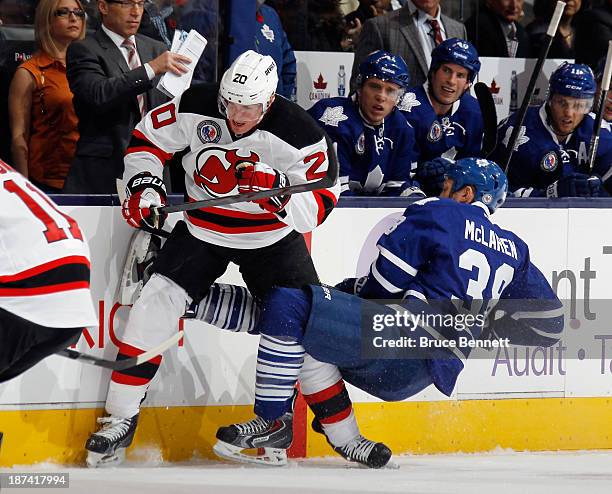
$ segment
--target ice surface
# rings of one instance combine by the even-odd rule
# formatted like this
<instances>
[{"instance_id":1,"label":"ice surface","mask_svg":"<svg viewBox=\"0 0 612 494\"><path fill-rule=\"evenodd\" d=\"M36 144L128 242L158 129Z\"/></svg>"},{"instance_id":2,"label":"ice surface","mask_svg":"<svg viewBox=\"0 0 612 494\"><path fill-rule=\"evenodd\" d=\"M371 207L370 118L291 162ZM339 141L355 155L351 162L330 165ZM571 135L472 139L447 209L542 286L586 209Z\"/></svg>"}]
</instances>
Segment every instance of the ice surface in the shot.
<instances>
[{"instance_id":1,"label":"ice surface","mask_svg":"<svg viewBox=\"0 0 612 494\"><path fill-rule=\"evenodd\" d=\"M58 493L109 494L159 493L178 494L254 494L353 493L434 493L471 494L487 492L521 494L612 494L612 452L562 452L520 453L501 451L486 454L420 455L405 455L394 458L401 468L397 470L366 470L350 464L339 458L312 459L291 461L288 467L255 467L208 461L196 461L185 464L162 464L153 460L143 465L127 464L121 467L93 470L82 468L66 468L48 464L14 468L12 472L68 471L70 475L70 488L66 490L53 490ZM23 489L3 491L18 494L29 492L40 494L45 490Z\"/></svg>"}]
</instances>

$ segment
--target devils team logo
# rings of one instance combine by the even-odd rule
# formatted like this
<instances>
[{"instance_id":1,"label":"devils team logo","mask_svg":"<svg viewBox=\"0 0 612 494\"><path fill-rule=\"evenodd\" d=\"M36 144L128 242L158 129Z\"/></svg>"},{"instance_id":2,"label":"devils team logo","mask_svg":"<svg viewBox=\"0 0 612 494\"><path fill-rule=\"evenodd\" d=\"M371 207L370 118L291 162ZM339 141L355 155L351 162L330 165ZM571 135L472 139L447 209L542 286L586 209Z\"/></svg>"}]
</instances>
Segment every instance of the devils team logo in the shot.
<instances>
[{"instance_id":1,"label":"devils team logo","mask_svg":"<svg viewBox=\"0 0 612 494\"><path fill-rule=\"evenodd\" d=\"M193 178L196 185L204 190L213 197L217 197L226 195L233 191L237 186L237 181L235 175L235 171L237 163L246 162L256 163L260 161L259 155L251 151L248 155L244 156L238 154L238 150L228 150L223 148L209 147L200 152L196 158L196 165L193 174Z\"/></svg>"},{"instance_id":2,"label":"devils team logo","mask_svg":"<svg viewBox=\"0 0 612 494\"><path fill-rule=\"evenodd\" d=\"M220 141L221 137L221 129L219 125L215 122L211 120L206 120L199 123L197 127L197 135L201 142L205 144L212 143L216 143Z\"/></svg>"}]
</instances>

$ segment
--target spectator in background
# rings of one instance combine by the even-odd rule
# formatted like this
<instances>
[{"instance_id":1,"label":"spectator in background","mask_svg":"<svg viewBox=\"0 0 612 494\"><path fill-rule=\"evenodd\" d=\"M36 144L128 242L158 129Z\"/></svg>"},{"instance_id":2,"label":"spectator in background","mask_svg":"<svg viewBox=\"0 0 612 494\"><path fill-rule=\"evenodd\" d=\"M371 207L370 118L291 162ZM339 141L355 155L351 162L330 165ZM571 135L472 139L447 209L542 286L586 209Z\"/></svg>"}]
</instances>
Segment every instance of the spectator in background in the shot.
<instances>
[{"instance_id":1,"label":"spectator in background","mask_svg":"<svg viewBox=\"0 0 612 494\"><path fill-rule=\"evenodd\" d=\"M328 51L335 52L343 50L351 44L347 39L346 28L343 15L340 9L340 0L268 0L268 4L276 9L280 17L289 42L295 51Z\"/></svg>"},{"instance_id":2,"label":"spectator in background","mask_svg":"<svg viewBox=\"0 0 612 494\"><path fill-rule=\"evenodd\" d=\"M431 51L445 39L454 37L466 39L466 29L461 23L441 14L440 0L411 0L401 9L368 20L364 25L357 44L351 80L351 89L356 89L356 81L360 63L373 51L381 49L402 57L406 62L410 71L410 79L414 85L421 85L426 81L431 61Z\"/></svg>"},{"instance_id":3,"label":"spectator in background","mask_svg":"<svg viewBox=\"0 0 612 494\"><path fill-rule=\"evenodd\" d=\"M295 101L296 77L296 59L292 48L288 41L287 36L284 30L279 17L275 10L271 7L264 4L266 0L257 0L258 9L256 13L255 50L263 55L270 55L275 61L277 66L279 82L276 93Z\"/></svg>"},{"instance_id":4,"label":"spectator in background","mask_svg":"<svg viewBox=\"0 0 612 494\"><path fill-rule=\"evenodd\" d=\"M469 90L481 67L477 51L469 41L452 38L446 40L433 50L427 84L413 88L405 94L398 107L403 115L414 130L419 150L419 165L417 169L417 178L424 192L429 196L437 196L441 193L446 173L452 160L463 158L480 156L483 132L483 120L478 101L469 94Z\"/></svg>"},{"instance_id":5,"label":"spectator in background","mask_svg":"<svg viewBox=\"0 0 612 494\"><path fill-rule=\"evenodd\" d=\"M319 101L308 112L335 142L340 168L341 195L425 196L411 178L413 166L416 167L417 157L414 132L396 107L409 83L408 69L402 58L380 50L371 54L360 64L357 91L348 97L327 98Z\"/></svg>"},{"instance_id":6,"label":"spectator in background","mask_svg":"<svg viewBox=\"0 0 612 494\"><path fill-rule=\"evenodd\" d=\"M484 4L471 17L466 20L466 26L469 40L474 44L481 57L528 58L530 54L529 38L525 30L519 21L523 16L523 0L485 0Z\"/></svg>"},{"instance_id":7,"label":"spectator in background","mask_svg":"<svg viewBox=\"0 0 612 494\"><path fill-rule=\"evenodd\" d=\"M60 192L70 167L78 138L77 119L72 103L72 96L66 76L66 52L69 45L76 40L83 39L85 35L85 13L79 0L40 0L35 15L35 33L39 49L32 57L21 65L15 73L9 91L9 116L12 136L11 149L15 168L45 192Z\"/></svg>"},{"instance_id":8,"label":"spectator in background","mask_svg":"<svg viewBox=\"0 0 612 494\"><path fill-rule=\"evenodd\" d=\"M189 58L169 52L163 43L136 33L139 27L144 8L144 0L99 0L98 5L102 21L101 28L83 40L71 44L67 52L67 77L74 96L73 102L79 121L80 138L77 143L76 154L64 187L64 193L116 193L116 179L123 174L123 156L133 129L145 113L166 101L166 97L155 88L159 76L168 71L177 74L183 73L187 70L182 62L189 63Z\"/></svg>"},{"instance_id":9,"label":"spectator in background","mask_svg":"<svg viewBox=\"0 0 612 494\"><path fill-rule=\"evenodd\" d=\"M552 59L575 59L574 42L574 23L577 18L580 11L585 9L587 2L582 0L566 0L566 5L556 33L549 50L547 58ZM530 40L531 58L538 58L551 18L556 6L557 0L536 0L534 4L534 12L537 18L527 26L526 30Z\"/></svg>"},{"instance_id":10,"label":"spectator in background","mask_svg":"<svg viewBox=\"0 0 612 494\"><path fill-rule=\"evenodd\" d=\"M362 27L366 20L378 16L383 15L392 10L391 0L360 0L357 8L344 17L347 28L347 39L344 47L348 50L353 50L360 35Z\"/></svg>"},{"instance_id":11,"label":"spectator in background","mask_svg":"<svg viewBox=\"0 0 612 494\"><path fill-rule=\"evenodd\" d=\"M576 19L575 26L575 53L576 63L583 63L589 65L592 69L596 69L597 64L601 57L605 57L608 49L608 41L612 39L612 0L605 0L604 6L583 11Z\"/></svg>"},{"instance_id":12,"label":"spectator in background","mask_svg":"<svg viewBox=\"0 0 612 494\"><path fill-rule=\"evenodd\" d=\"M603 74L605 66L605 56L600 61L595 72L595 76L597 80L597 92L595 97L595 101L598 102L600 98L601 88L602 90L602 84ZM612 122L612 92L608 90L606 101L601 104L605 105L603 117L607 122ZM597 112L599 108L594 108L593 111Z\"/></svg>"}]
</instances>

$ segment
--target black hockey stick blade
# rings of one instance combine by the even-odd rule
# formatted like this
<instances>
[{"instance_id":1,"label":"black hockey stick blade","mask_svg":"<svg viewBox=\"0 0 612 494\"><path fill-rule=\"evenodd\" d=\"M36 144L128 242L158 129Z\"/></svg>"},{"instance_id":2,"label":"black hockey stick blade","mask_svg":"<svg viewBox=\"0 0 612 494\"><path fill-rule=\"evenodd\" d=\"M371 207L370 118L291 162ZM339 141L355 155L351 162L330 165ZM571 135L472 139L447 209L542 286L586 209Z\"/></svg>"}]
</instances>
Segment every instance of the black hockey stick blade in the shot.
<instances>
[{"instance_id":1,"label":"black hockey stick blade","mask_svg":"<svg viewBox=\"0 0 612 494\"><path fill-rule=\"evenodd\" d=\"M183 331L179 331L170 338L156 347L138 356L118 361L105 359L70 349L62 349L55 354L77 361L114 370L122 370L137 366L161 354L180 340L183 336Z\"/></svg>"},{"instance_id":2,"label":"black hockey stick blade","mask_svg":"<svg viewBox=\"0 0 612 494\"><path fill-rule=\"evenodd\" d=\"M566 4L561 1L557 1L556 7L548 27L539 55L532 73L524 96L516 117L511 135L508 141L505 159L503 163L499 163L500 166L507 175L508 171L516 143L518 139L529 105L534 93L537 80L546 59Z\"/></svg>"},{"instance_id":3,"label":"black hockey stick blade","mask_svg":"<svg viewBox=\"0 0 612 494\"><path fill-rule=\"evenodd\" d=\"M247 193L209 199L174 205L170 205L155 209L156 213L170 213L217 206L221 206L226 205L252 201L278 196L289 195L328 188L334 185L338 178L339 167L335 151L330 139L326 135L326 139L328 146L328 168L325 176L316 181L263 191Z\"/></svg>"},{"instance_id":4,"label":"black hockey stick blade","mask_svg":"<svg viewBox=\"0 0 612 494\"><path fill-rule=\"evenodd\" d=\"M479 82L474 85L474 91L482 114L484 127L484 133L481 153L483 157L488 157L493 151L497 144L497 114L495 104L491 93L487 85L483 82Z\"/></svg>"},{"instance_id":5,"label":"black hockey stick blade","mask_svg":"<svg viewBox=\"0 0 612 494\"><path fill-rule=\"evenodd\" d=\"M609 40L608 48L604 70L602 77L599 99L594 126L589 148L588 162L589 174L593 169L594 163L597 152L599 141L599 137L608 94L610 86L612 71L612 40Z\"/></svg>"}]
</instances>

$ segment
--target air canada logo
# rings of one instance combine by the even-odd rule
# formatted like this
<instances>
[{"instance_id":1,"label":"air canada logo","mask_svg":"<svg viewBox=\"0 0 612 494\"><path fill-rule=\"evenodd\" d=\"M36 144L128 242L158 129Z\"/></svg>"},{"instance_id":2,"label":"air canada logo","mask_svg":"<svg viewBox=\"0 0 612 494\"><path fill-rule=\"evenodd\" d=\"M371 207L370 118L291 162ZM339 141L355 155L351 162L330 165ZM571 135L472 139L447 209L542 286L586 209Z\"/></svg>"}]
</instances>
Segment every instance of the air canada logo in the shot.
<instances>
[{"instance_id":1,"label":"air canada logo","mask_svg":"<svg viewBox=\"0 0 612 494\"><path fill-rule=\"evenodd\" d=\"M193 178L196 185L204 190L213 197L218 197L226 195L232 192L237 186L237 181L235 176L236 164L243 162L248 162L255 163L260 161L259 157L256 153L251 151L242 155L238 154L238 150L229 150L218 147L208 147L197 154Z\"/></svg>"},{"instance_id":2,"label":"air canada logo","mask_svg":"<svg viewBox=\"0 0 612 494\"><path fill-rule=\"evenodd\" d=\"M429 131L427 138L430 142L436 142L440 140L442 136L442 128L440 124L436 121L435 120Z\"/></svg>"},{"instance_id":3,"label":"air canada logo","mask_svg":"<svg viewBox=\"0 0 612 494\"><path fill-rule=\"evenodd\" d=\"M355 147L356 154L363 155L365 151L365 136L363 132L362 132L358 138Z\"/></svg>"},{"instance_id":4,"label":"air canada logo","mask_svg":"<svg viewBox=\"0 0 612 494\"><path fill-rule=\"evenodd\" d=\"M332 94L327 90L328 86L328 82L324 78L322 74L320 73L317 79L312 81L313 86L313 90L309 94L309 99L312 101L317 101L321 99L330 98Z\"/></svg>"},{"instance_id":5,"label":"air canada logo","mask_svg":"<svg viewBox=\"0 0 612 494\"><path fill-rule=\"evenodd\" d=\"M219 125L215 122L211 120L204 120L198 124L197 129L197 135L201 142L205 144L212 143L216 143L220 141L221 137L221 129Z\"/></svg>"},{"instance_id":6,"label":"air canada logo","mask_svg":"<svg viewBox=\"0 0 612 494\"><path fill-rule=\"evenodd\" d=\"M557 155L553 150L544 156L541 161L541 167L544 171L551 172L557 168L558 164L558 159Z\"/></svg>"}]
</instances>

